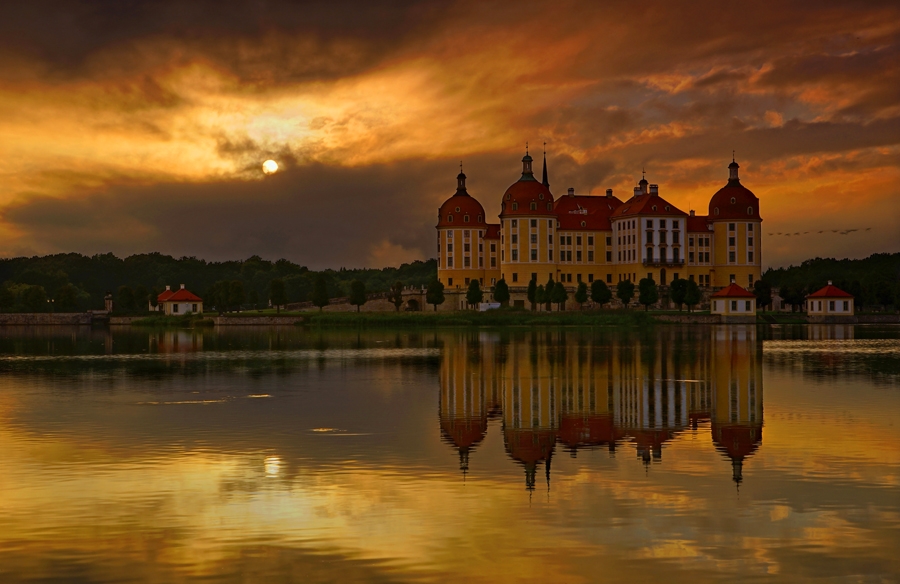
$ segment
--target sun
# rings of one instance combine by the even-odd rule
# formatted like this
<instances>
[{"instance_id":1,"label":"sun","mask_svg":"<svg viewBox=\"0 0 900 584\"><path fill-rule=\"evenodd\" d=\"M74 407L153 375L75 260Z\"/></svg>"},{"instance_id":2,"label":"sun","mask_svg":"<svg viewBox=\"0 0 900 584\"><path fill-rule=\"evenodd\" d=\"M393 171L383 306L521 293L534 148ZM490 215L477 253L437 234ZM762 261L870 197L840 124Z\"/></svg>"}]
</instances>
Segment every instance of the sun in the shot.
<instances>
[{"instance_id":1,"label":"sun","mask_svg":"<svg viewBox=\"0 0 900 584\"><path fill-rule=\"evenodd\" d=\"M262 169L265 174L272 174L276 172L279 167L277 163L273 160L266 160L262 165Z\"/></svg>"}]
</instances>

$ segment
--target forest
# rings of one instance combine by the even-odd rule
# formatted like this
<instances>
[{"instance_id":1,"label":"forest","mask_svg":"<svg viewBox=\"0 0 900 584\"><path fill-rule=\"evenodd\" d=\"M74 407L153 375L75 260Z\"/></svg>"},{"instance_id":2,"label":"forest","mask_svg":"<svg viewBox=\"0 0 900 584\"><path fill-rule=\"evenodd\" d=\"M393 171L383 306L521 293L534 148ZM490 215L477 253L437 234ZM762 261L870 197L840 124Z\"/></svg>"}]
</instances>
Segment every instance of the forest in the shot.
<instances>
[{"instance_id":1,"label":"forest","mask_svg":"<svg viewBox=\"0 0 900 584\"><path fill-rule=\"evenodd\" d=\"M837 287L854 295L857 310L882 310L890 308L896 309L900 308L900 253L877 253L863 259L850 259L818 258L806 260L799 265L767 270L761 278L790 305L801 306L806 295L815 291L826 285L829 280Z\"/></svg>"},{"instance_id":2,"label":"forest","mask_svg":"<svg viewBox=\"0 0 900 584\"><path fill-rule=\"evenodd\" d=\"M388 291L392 284L399 281L408 286L427 285L437 275L436 260L418 261L402 265L398 268L325 270L316 272L285 259L271 261L254 256L242 261L209 262L195 257L176 258L158 253L132 255L123 259L110 253L87 256L74 253L0 259L0 312L58 312L103 309L105 294L112 293L117 304L140 311L150 296L164 290L167 284L175 291L181 284L204 299L218 282L241 282L248 304L255 299L261 304L267 304L271 280L282 279L288 303L307 302L319 273L324 276L329 298L347 296L353 280L363 281L369 293Z\"/></svg>"}]
</instances>

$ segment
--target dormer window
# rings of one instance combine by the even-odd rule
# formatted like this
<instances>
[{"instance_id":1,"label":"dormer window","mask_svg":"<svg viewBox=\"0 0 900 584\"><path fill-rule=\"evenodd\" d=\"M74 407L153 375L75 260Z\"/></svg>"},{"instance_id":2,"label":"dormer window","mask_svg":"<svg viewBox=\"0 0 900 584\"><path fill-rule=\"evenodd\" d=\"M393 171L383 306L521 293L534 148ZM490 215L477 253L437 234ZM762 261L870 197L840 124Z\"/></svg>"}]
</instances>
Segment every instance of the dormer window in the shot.
<instances>
[{"instance_id":1,"label":"dormer window","mask_svg":"<svg viewBox=\"0 0 900 584\"><path fill-rule=\"evenodd\" d=\"M479 215L477 216L477 220L480 224L483 221L482 216L483 215Z\"/></svg>"},{"instance_id":2,"label":"dormer window","mask_svg":"<svg viewBox=\"0 0 900 584\"><path fill-rule=\"evenodd\" d=\"M517 203L513 202L515 203L512 203L512 210L515 211L517 210Z\"/></svg>"},{"instance_id":3,"label":"dormer window","mask_svg":"<svg viewBox=\"0 0 900 584\"><path fill-rule=\"evenodd\" d=\"M737 198L733 197L731 199L731 204L735 204L736 203L736 199Z\"/></svg>"},{"instance_id":4,"label":"dormer window","mask_svg":"<svg viewBox=\"0 0 900 584\"><path fill-rule=\"evenodd\" d=\"M456 207L455 210L456 212L460 212L460 207Z\"/></svg>"},{"instance_id":5,"label":"dormer window","mask_svg":"<svg viewBox=\"0 0 900 584\"><path fill-rule=\"evenodd\" d=\"M671 207L667 205L665 208L666 211L670 211L671 209Z\"/></svg>"},{"instance_id":6,"label":"dormer window","mask_svg":"<svg viewBox=\"0 0 900 584\"><path fill-rule=\"evenodd\" d=\"M506 198L508 200L510 200L511 196L508 192Z\"/></svg>"},{"instance_id":7,"label":"dormer window","mask_svg":"<svg viewBox=\"0 0 900 584\"><path fill-rule=\"evenodd\" d=\"M464 215L464 222L468 223L469 221L469 217L468 215Z\"/></svg>"},{"instance_id":8,"label":"dormer window","mask_svg":"<svg viewBox=\"0 0 900 584\"><path fill-rule=\"evenodd\" d=\"M655 204L653 207L652 205L652 210L655 211L657 211L657 207Z\"/></svg>"},{"instance_id":9,"label":"dormer window","mask_svg":"<svg viewBox=\"0 0 900 584\"><path fill-rule=\"evenodd\" d=\"M714 214L717 215L719 215L719 209L717 206L714 210Z\"/></svg>"},{"instance_id":10,"label":"dormer window","mask_svg":"<svg viewBox=\"0 0 900 584\"><path fill-rule=\"evenodd\" d=\"M452 215L448 215L448 222L453 222L453 215L451 214Z\"/></svg>"},{"instance_id":11,"label":"dormer window","mask_svg":"<svg viewBox=\"0 0 900 584\"><path fill-rule=\"evenodd\" d=\"M547 208L548 210L552 210L552 203L547 203Z\"/></svg>"},{"instance_id":12,"label":"dormer window","mask_svg":"<svg viewBox=\"0 0 900 584\"><path fill-rule=\"evenodd\" d=\"M747 210L748 215L753 215L753 209L752 207L748 207Z\"/></svg>"},{"instance_id":13,"label":"dormer window","mask_svg":"<svg viewBox=\"0 0 900 584\"><path fill-rule=\"evenodd\" d=\"M586 222L584 221L581 222L581 227L586 227Z\"/></svg>"},{"instance_id":14,"label":"dormer window","mask_svg":"<svg viewBox=\"0 0 900 584\"><path fill-rule=\"evenodd\" d=\"M530 206L530 209L533 210L537 210L537 203L533 202L532 202Z\"/></svg>"},{"instance_id":15,"label":"dormer window","mask_svg":"<svg viewBox=\"0 0 900 584\"><path fill-rule=\"evenodd\" d=\"M542 200L543 200L543 193L539 193L539 199Z\"/></svg>"}]
</instances>

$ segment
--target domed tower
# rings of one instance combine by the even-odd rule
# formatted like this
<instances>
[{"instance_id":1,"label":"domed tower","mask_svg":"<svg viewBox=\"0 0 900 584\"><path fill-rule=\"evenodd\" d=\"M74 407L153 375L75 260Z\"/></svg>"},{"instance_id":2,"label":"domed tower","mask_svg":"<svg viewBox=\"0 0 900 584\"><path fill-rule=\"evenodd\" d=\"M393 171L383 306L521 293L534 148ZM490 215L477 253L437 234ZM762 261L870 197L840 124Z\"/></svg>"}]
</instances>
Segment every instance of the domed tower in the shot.
<instances>
[{"instance_id":1,"label":"domed tower","mask_svg":"<svg viewBox=\"0 0 900 584\"><path fill-rule=\"evenodd\" d=\"M484 286L484 272L485 258L483 240L487 226L483 206L466 191L466 176L461 170L457 178L458 184L456 193L444 202L439 209L437 229L438 233L437 245L438 249L438 278L448 290L460 289L464 291L472 279L476 279Z\"/></svg>"},{"instance_id":2,"label":"domed tower","mask_svg":"<svg viewBox=\"0 0 900 584\"><path fill-rule=\"evenodd\" d=\"M741 185L739 178L739 165L733 160L729 167L729 179L726 185L714 194L709 204L708 221L712 224L714 237L713 248L715 268L711 285L715 287L728 286L732 281L745 288L751 287L761 276L761 223L759 199L748 189Z\"/></svg>"},{"instance_id":3,"label":"domed tower","mask_svg":"<svg viewBox=\"0 0 900 584\"><path fill-rule=\"evenodd\" d=\"M510 186L503 195L500 218L501 244L501 274L510 287L524 287L534 278L540 283L546 282L550 276L557 280L558 243L555 239L556 233L556 216L553 196L548 187L534 177L532 166L533 160L527 152L522 161L523 169L521 178Z\"/></svg>"}]
</instances>

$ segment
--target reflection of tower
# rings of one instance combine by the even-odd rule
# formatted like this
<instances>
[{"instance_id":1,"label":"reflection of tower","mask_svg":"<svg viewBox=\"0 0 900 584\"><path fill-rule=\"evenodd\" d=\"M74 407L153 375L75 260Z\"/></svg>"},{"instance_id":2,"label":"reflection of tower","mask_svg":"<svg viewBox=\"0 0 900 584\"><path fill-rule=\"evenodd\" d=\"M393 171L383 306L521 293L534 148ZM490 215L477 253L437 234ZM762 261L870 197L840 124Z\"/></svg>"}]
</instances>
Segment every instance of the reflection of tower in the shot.
<instances>
[{"instance_id":1,"label":"reflection of tower","mask_svg":"<svg viewBox=\"0 0 900 584\"><path fill-rule=\"evenodd\" d=\"M732 325L715 330L712 345L714 373L712 379L712 439L717 449L732 460L733 481L739 484L742 480L743 461L755 452L761 442L763 419L762 394L761 340L757 339L755 326Z\"/></svg>"},{"instance_id":2,"label":"reflection of tower","mask_svg":"<svg viewBox=\"0 0 900 584\"><path fill-rule=\"evenodd\" d=\"M558 429L558 384L564 373L564 356L556 352L565 346L553 333L533 332L529 337L509 347L509 354L501 372L504 443L510 456L525 467L526 487L530 490L535 488L537 464L545 462L548 485L551 459Z\"/></svg>"},{"instance_id":3,"label":"reflection of tower","mask_svg":"<svg viewBox=\"0 0 900 584\"><path fill-rule=\"evenodd\" d=\"M465 474L468 470L470 452L483 440L487 430L490 388L497 385L493 369L493 342L482 343L479 336L462 336L452 343L448 343L445 348L441 366L441 390L439 412L442 438L459 450L460 469Z\"/></svg>"}]
</instances>

